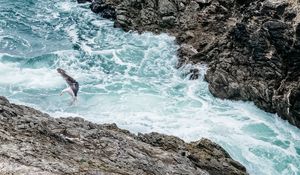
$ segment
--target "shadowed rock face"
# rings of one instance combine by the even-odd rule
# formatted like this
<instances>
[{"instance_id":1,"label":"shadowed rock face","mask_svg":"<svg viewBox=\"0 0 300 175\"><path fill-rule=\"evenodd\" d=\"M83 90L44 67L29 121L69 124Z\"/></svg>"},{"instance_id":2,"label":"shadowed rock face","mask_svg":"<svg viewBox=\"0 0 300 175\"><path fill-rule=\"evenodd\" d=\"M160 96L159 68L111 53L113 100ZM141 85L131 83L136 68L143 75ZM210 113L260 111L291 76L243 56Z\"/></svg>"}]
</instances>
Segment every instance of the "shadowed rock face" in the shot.
<instances>
[{"instance_id":1,"label":"shadowed rock face","mask_svg":"<svg viewBox=\"0 0 300 175\"><path fill-rule=\"evenodd\" d=\"M115 26L123 28L124 30L149 31L156 33L165 32L175 36L181 47L178 51L179 58L178 67L188 63L196 63L207 62L209 67L206 78L209 84L210 92L217 97L238 100L251 100L259 107L269 112L277 113L292 124L300 127L300 45L299 3L295 0L286 0L275 2L271 0L160 0L94 0L91 6L92 8L101 4L110 8L115 14ZM192 70L191 80L198 77L199 71Z\"/></svg>"},{"instance_id":2,"label":"shadowed rock face","mask_svg":"<svg viewBox=\"0 0 300 175\"><path fill-rule=\"evenodd\" d=\"M218 97L241 100L251 100L259 107L269 112L277 112L280 116L296 126L300 127L300 110L299 106L300 98L299 94L300 90L300 61L299 38L296 37L296 32L293 21L287 17L292 10L288 9L288 4L262 4L254 3L247 7L242 20L237 23L226 36L225 40L218 43L218 48L221 52L215 56L213 60L209 63L210 68L205 77L210 84L209 88L211 92Z\"/></svg>"},{"instance_id":3,"label":"shadowed rock face","mask_svg":"<svg viewBox=\"0 0 300 175\"><path fill-rule=\"evenodd\" d=\"M300 110L299 106L300 98L299 94L300 90L300 60L299 39L297 36L297 29L294 28L295 22L292 17L296 14L287 3L274 4L265 2L263 3L255 2L246 7L243 7L241 13L242 18L228 33L225 40L219 42L217 47L220 51L209 64L210 69L207 73L206 78L210 85L209 87L211 92L218 97L241 100L251 100L259 107L269 112L278 113L282 118L286 119L292 124L300 127Z\"/></svg>"},{"instance_id":4,"label":"shadowed rock face","mask_svg":"<svg viewBox=\"0 0 300 175\"><path fill-rule=\"evenodd\" d=\"M24 106L12 104L4 97L0 97L0 174L107 174L185 174L206 175L210 174L221 175L240 175L247 174L245 169L242 165L230 158L227 152L223 150L220 146L206 139L193 143L186 143L178 138L155 133L134 135L128 131L120 129L114 124L108 125L100 125L89 122L79 118L53 118L48 115L34 109Z\"/></svg>"}]
</instances>

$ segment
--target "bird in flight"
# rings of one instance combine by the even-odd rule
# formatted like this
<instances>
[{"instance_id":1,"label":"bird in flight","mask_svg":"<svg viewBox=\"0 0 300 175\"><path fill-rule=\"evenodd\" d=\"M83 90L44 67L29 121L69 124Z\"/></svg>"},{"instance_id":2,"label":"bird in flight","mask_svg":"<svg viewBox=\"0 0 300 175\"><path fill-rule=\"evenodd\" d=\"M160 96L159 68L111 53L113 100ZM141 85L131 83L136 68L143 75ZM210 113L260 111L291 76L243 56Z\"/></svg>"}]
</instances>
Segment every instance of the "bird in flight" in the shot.
<instances>
[{"instance_id":1,"label":"bird in flight","mask_svg":"<svg viewBox=\"0 0 300 175\"><path fill-rule=\"evenodd\" d=\"M68 93L72 96L72 100L71 105L72 105L77 101L77 97L79 89L79 84L75 79L70 76L66 74L66 71L60 68L58 68L57 71L65 80L68 85L69 86L65 89L61 91L60 96L64 94L63 93L67 92Z\"/></svg>"}]
</instances>

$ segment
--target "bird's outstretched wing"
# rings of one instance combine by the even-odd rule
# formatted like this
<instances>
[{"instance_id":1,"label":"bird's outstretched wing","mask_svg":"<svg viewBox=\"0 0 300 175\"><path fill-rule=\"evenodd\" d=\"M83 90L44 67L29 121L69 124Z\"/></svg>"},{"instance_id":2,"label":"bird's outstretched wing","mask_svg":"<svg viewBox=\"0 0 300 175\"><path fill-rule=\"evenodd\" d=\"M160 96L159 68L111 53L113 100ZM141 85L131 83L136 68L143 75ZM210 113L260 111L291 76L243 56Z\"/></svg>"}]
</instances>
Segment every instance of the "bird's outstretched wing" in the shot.
<instances>
[{"instance_id":1,"label":"bird's outstretched wing","mask_svg":"<svg viewBox=\"0 0 300 175\"><path fill-rule=\"evenodd\" d=\"M63 69L59 68L58 67L57 71L65 80L70 87L72 88L74 85L74 84L78 83L75 79L66 74L66 73Z\"/></svg>"},{"instance_id":2,"label":"bird's outstretched wing","mask_svg":"<svg viewBox=\"0 0 300 175\"><path fill-rule=\"evenodd\" d=\"M79 90L79 83L73 78L66 74L66 73L63 69L59 68L58 67L57 71L65 80L69 86L73 93L72 92L72 96L77 97L77 94Z\"/></svg>"}]
</instances>

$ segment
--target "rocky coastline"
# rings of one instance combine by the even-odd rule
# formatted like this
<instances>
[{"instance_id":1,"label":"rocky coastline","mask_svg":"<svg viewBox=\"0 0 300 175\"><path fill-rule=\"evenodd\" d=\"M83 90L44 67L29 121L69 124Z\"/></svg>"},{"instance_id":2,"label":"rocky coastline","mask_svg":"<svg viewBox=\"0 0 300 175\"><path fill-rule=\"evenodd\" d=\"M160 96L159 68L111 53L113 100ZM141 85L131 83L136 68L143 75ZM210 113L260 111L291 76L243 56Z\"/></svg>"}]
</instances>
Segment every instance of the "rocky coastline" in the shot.
<instances>
[{"instance_id":1,"label":"rocky coastline","mask_svg":"<svg viewBox=\"0 0 300 175\"><path fill-rule=\"evenodd\" d=\"M126 130L119 129L115 124L107 124L101 125L86 121L81 118L53 118L46 114L32 108L20 105L12 104L4 97L0 97L0 170L0 174L81 174L89 174L93 175L112 174L132 175L141 174L166 174L225 175L244 175L248 174L244 166L231 158L227 152L218 145L207 139L203 139L197 142L187 143L176 137L156 133L142 134L135 135Z\"/></svg>"},{"instance_id":2,"label":"rocky coastline","mask_svg":"<svg viewBox=\"0 0 300 175\"><path fill-rule=\"evenodd\" d=\"M279 1L271 0L151 0L77 0L81 3L91 1L91 10L96 13L100 13L103 17L115 20L115 27L119 27L127 31L148 31L156 33L166 33L175 36L181 47L178 51L179 58L178 67L188 63L208 63L208 70L205 78L209 85L209 90L214 96L225 99L252 101L260 108L268 112L275 113L295 126L300 127L300 29L299 2L295 0L285 0ZM197 78L198 70L191 70L191 79Z\"/></svg>"}]
</instances>

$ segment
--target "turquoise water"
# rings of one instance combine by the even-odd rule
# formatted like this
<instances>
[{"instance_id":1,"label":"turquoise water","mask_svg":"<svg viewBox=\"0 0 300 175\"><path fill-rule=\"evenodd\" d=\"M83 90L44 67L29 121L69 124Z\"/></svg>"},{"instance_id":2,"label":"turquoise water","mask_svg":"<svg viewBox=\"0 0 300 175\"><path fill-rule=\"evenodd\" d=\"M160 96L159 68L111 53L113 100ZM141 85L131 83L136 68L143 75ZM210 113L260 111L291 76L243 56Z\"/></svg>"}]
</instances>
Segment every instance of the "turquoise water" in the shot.
<instances>
[{"instance_id":1,"label":"turquoise water","mask_svg":"<svg viewBox=\"0 0 300 175\"><path fill-rule=\"evenodd\" d=\"M40 0L0 0L0 95L4 95L14 102L28 105L49 113L54 116L81 116L88 120L100 123L116 123L121 127L136 133L141 132L145 133L154 131L178 136L187 141L194 141L204 137L214 140L225 148L233 158L243 163L252 175L300 175L300 130L292 126L272 114L266 113L258 109L251 103L238 102L216 99L209 93L207 83L203 81L203 76L206 70L205 66L197 65L203 75L198 81L189 81L184 75L191 66L188 65L180 70L173 68L177 61L176 52L177 46L173 38L167 35L154 35L147 33L140 35L136 33L125 33L118 29L113 29L113 23L94 14L88 9L88 5L78 5L75 1L61 0L44 1ZM66 86L63 80L54 70L59 67L63 68L78 80L81 86L78 103L74 106L69 106L70 97L66 95L61 97L58 95Z\"/></svg>"}]
</instances>

